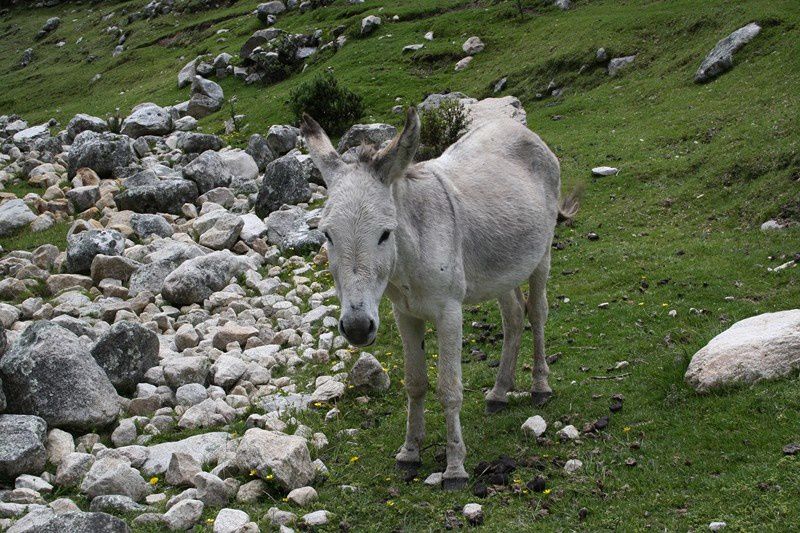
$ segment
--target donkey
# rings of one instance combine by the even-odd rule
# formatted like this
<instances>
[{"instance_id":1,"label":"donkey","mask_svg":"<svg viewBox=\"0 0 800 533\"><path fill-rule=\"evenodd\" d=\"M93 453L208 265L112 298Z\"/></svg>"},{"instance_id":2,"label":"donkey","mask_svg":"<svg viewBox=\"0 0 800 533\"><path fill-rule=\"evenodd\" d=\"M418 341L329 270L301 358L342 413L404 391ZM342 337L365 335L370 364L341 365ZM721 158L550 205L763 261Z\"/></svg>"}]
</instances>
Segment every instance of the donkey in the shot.
<instances>
[{"instance_id":1,"label":"donkey","mask_svg":"<svg viewBox=\"0 0 800 533\"><path fill-rule=\"evenodd\" d=\"M502 357L495 385L486 395L487 412L497 412L507 405L507 394L512 388L526 312L535 336L532 398L541 404L553 393L548 383L549 370L545 358L544 327L548 311L545 288L550 266L550 250L556 222L571 219L578 209L577 195L560 202L560 166L556 157L536 134L512 119L487 120L472 129L436 159L412 164L419 142L420 122L415 108L410 107L402 133L380 152L362 145L351 160L342 159L319 124L306 114L301 121L301 131L312 159L321 172L329 192L319 227L327 240L329 266L341 304L340 333L355 347L373 344L379 327L379 305L384 293L390 299L403 346L408 407L406 440L395 458L399 467L415 471L421 464L420 453L424 435L424 398L428 387L424 341L426 320L435 322L439 351L437 387L447 422L447 465L442 484L444 489L463 489L469 480L464 465L466 450L459 421L463 393L461 368L462 306L498 298L503 321ZM526 302L520 287L527 280L531 291Z\"/></svg>"}]
</instances>

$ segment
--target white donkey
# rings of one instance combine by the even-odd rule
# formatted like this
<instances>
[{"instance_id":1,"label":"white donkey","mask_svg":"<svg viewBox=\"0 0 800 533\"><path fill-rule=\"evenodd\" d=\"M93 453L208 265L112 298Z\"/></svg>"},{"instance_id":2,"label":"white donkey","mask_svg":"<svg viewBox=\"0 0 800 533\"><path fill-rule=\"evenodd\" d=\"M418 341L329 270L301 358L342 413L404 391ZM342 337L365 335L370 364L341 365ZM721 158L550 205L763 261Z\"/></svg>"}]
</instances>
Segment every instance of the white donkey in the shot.
<instances>
[{"instance_id":1,"label":"white donkey","mask_svg":"<svg viewBox=\"0 0 800 533\"><path fill-rule=\"evenodd\" d=\"M424 347L425 321L435 322L438 340L438 392L445 412L447 435L447 468L442 477L444 489L462 489L469 479L464 466L466 448L461 434L462 378L462 306L498 298L502 314L504 340L498 376L493 389L487 395L487 410L492 413L507 405L507 394L512 388L526 311L533 328L534 354L532 397L539 403L551 396L545 357L544 328L548 310L545 291L550 265L550 249L557 221L572 218L578 209L575 195L559 205L560 171L558 160L538 136L516 121L503 118L479 124L436 159L412 165L419 142L420 123L415 108L409 108L404 131L379 153L362 145L355 161L343 161L318 123L304 114L301 127L311 157L321 172L329 191L320 226L327 239L330 268L341 303L340 332L356 347L373 344L379 325L379 304L384 294L390 298L404 350L408 412L406 441L396 457L399 467L418 469L424 433L424 398L428 385ZM519 285L529 281L530 295L526 302Z\"/></svg>"}]
</instances>

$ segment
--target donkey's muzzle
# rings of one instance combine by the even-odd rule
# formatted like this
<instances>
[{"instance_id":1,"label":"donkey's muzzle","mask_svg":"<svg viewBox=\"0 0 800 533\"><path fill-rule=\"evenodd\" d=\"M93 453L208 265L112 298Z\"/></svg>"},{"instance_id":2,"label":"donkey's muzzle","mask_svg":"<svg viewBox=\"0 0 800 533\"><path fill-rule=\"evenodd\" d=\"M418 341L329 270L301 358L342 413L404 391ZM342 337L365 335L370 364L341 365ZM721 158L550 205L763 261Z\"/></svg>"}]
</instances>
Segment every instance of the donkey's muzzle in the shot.
<instances>
[{"instance_id":1,"label":"donkey's muzzle","mask_svg":"<svg viewBox=\"0 0 800 533\"><path fill-rule=\"evenodd\" d=\"M339 330L350 343L355 346L365 346L371 344L375 341L377 327L375 321L365 314L361 313L351 313L343 315L339 322Z\"/></svg>"}]
</instances>

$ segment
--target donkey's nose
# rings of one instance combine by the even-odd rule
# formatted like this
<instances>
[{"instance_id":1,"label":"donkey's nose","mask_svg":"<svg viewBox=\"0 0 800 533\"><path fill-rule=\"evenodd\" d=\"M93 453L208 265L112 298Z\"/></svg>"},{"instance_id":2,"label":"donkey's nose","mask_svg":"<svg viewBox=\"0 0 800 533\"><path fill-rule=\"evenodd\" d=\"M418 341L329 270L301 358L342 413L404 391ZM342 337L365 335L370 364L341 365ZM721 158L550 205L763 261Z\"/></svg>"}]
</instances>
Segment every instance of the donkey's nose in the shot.
<instances>
[{"instance_id":1,"label":"donkey's nose","mask_svg":"<svg viewBox=\"0 0 800 533\"><path fill-rule=\"evenodd\" d=\"M374 341L376 330L376 325L374 320L366 316L357 314L347 314L342 317L339 322L339 327L340 331L350 343L356 346L362 346L370 344Z\"/></svg>"}]
</instances>

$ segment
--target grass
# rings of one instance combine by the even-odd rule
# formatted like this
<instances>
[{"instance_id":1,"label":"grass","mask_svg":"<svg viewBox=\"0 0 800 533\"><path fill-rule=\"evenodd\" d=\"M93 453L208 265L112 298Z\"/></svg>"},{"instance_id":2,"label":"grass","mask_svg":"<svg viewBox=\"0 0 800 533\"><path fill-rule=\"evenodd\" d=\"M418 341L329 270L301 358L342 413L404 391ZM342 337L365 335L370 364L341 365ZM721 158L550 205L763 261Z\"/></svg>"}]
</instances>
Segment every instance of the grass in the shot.
<instances>
[{"instance_id":1,"label":"grass","mask_svg":"<svg viewBox=\"0 0 800 533\"><path fill-rule=\"evenodd\" d=\"M734 321L760 313L800 307L798 269L768 272L800 252L800 228L765 234L757 227L772 216L800 222L800 158L798 150L800 63L800 11L795 1L578 1L565 13L542 1L529 1L521 20L511 2L376 0L354 7L341 0L327 9L283 16L277 25L292 32L348 25L349 42L340 52L276 86L246 86L231 77L221 82L227 97L236 95L248 126L230 141L240 145L251 134L292 119L287 100L292 88L331 67L342 84L364 95L366 120L400 123L391 106L419 102L428 93L450 89L485 98L496 80L508 76L506 93L521 97L531 126L560 157L565 186L586 182L587 193L575 227L559 229L549 289L551 313L547 328L548 353L561 355L550 371L555 398L540 410L519 399L504 413L488 418L483 414L483 390L492 385L496 370L468 355L473 346L495 361L500 357L500 342L469 327L474 320L500 325L496 305L488 303L465 312L463 432L468 448L467 469L505 453L526 464L514 475L523 485L539 473L548 478L549 495L507 490L483 501L487 530L699 530L715 520L727 521L729 531L800 529L800 460L782 455L781 446L800 439L799 377L706 395L695 394L681 380L691 355ZM16 7L0 23L0 110L21 114L33 123L55 117L64 125L76 112L104 115L149 100L164 105L187 99L188 91L175 88L177 70L198 53L234 52L259 25L249 13L258 0L241 0L228 7L133 23L124 54L112 59L113 39L103 31L144 0L29 10ZM402 481L394 470L394 453L403 440L405 409L400 341L386 305L376 353L393 378L391 390L363 405L350 396L340 403L341 418L325 424L323 408L297 416L301 422L326 433L332 444L318 454L332 472L316 506L334 512L331 532L344 522L355 531L427 531L444 529L444 512L476 499L469 492L449 493ZM525 439L518 427L532 414L580 427L606 414L613 394L624 394L624 407L605 431L577 445L552 442L541 444ZM753 19L762 23L763 32L737 54L734 69L706 86L692 83L693 72L716 41ZM443 468L435 453L444 446L443 417L432 386L427 402L428 444L420 477ZM637 53L636 63L613 80L593 61L601 45L612 57ZM453 72L462 41L476 33L487 45L465 72ZM518 390L528 390L532 346L527 332L518 365ZM379 13L385 24L369 39L353 35L362 16ZM62 27L34 46L31 35L52 15L62 16ZM619 380L594 380L623 359L631 364ZM619 176L592 179L588 169L602 164L621 168ZM266 531L269 500L246 509ZM222 132L226 111L201 120L204 131ZM26 69L15 68L23 49L35 46L38 58ZM0 241L6 249L32 246L39 235ZM559 466L568 458L580 458L585 468L570 477ZM567 87L563 97L538 97L552 80ZM331 370L324 365L304 369L300 385ZM422 51L403 56L402 46L425 41ZM354 437L337 436L344 428L360 428ZM437 37L431 44L421 38L430 29ZM338 488L343 484L359 487L353 494ZM431 383L435 383L435 359L431 359ZM55 230L47 236L63 247ZM433 333L426 344L436 353Z\"/></svg>"}]
</instances>

